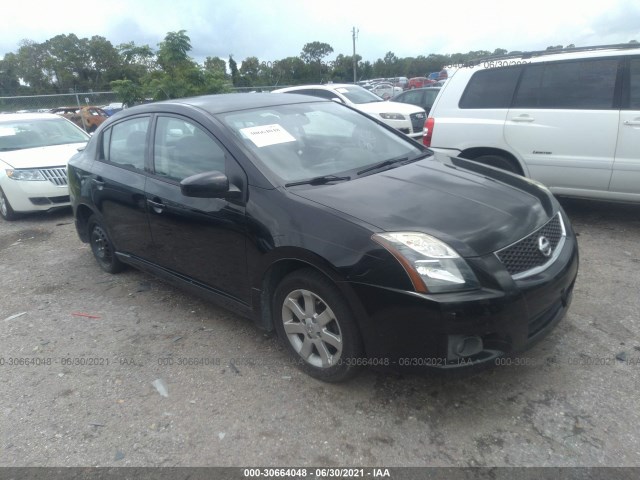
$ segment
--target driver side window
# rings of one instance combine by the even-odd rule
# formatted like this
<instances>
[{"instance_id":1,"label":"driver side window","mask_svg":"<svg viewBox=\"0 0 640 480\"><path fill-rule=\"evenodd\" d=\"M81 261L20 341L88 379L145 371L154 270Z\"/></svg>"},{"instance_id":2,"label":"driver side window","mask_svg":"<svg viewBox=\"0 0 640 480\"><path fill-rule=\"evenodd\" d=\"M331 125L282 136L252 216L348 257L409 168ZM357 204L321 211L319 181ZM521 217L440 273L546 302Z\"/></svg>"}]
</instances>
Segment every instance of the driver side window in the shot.
<instances>
[{"instance_id":1,"label":"driver side window","mask_svg":"<svg viewBox=\"0 0 640 480\"><path fill-rule=\"evenodd\" d=\"M157 119L154 149L154 172L158 175L179 182L185 178L196 174L213 171L225 172L226 163L224 150L217 143L204 129L194 123L175 117L162 116Z\"/></svg>"}]
</instances>

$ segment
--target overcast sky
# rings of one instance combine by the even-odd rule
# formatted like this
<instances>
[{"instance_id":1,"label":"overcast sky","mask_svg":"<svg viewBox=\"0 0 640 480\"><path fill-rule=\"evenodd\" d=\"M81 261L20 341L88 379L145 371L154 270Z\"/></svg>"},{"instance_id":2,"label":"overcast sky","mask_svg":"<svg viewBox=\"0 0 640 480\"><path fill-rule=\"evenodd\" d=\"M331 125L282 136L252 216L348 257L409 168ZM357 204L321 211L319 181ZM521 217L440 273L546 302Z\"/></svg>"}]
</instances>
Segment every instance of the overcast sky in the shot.
<instances>
[{"instance_id":1,"label":"overcast sky","mask_svg":"<svg viewBox=\"0 0 640 480\"><path fill-rule=\"evenodd\" d=\"M398 57L465 52L472 50L537 50L552 45L574 44L578 46L627 42L633 39L640 41L640 0L537 0L533 1L449 0L420 0L413 2L390 0L296 0L94 0L90 1L50 0L4 0L0 8L0 59L7 53L16 51L22 38L42 42L56 35L74 33L79 37L104 36L115 45L131 41L156 48L167 32L185 29L192 42L191 56L200 62L207 56L218 56L226 60L231 53L238 62L249 56L256 56L263 62L299 55L304 44L315 41L329 43L335 52L325 60L333 60L338 53L352 54L352 26L359 30L356 45L357 54L372 62L391 51Z\"/></svg>"}]
</instances>

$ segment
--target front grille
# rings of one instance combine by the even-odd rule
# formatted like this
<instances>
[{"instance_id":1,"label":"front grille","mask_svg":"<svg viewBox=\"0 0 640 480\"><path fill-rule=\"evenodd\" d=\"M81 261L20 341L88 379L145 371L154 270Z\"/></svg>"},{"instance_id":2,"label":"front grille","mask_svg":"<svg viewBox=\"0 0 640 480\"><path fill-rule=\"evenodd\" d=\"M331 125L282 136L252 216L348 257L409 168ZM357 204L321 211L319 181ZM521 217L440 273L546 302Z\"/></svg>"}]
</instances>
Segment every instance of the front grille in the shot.
<instances>
[{"instance_id":1,"label":"front grille","mask_svg":"<svg viewBox=\"0 0 640 480\"><path fill-rule=\"evenodd\" d=\"M500 261L504 264L508 272L515 278L521 278L535 273L540 270L545 268L555 260L561 249L565 239L566 233L562 219L559 213L548 222L544 226L517 242L497 252L496 255ZM541 237L545 237L549 242L551 249L550 255L545 256L542 252L538 242Z\"/></svg>"},{"instance_id":2,"label":"front grille","mask_svg":"<svg viewBox=\"0 0 640 480\"><path fill-rule=\"evenodd\" d=\"M415 113L410 115L412 127L414 133L418 133L423 131L426 118L426 113L418 112L420 113Z\"/></svg>"},{"instance_id":3,"label":"front grille","mask_svg":"<svg viewBox=\"0 0 640 480\"><path fill-rule=\"evenodd\" d=\"M68 184L67 179L66 168L62 167L56 167L54 168L40 169L41 174L48 180L52 183L58 186L65 186Z\"/></svg>"}]
</instances>

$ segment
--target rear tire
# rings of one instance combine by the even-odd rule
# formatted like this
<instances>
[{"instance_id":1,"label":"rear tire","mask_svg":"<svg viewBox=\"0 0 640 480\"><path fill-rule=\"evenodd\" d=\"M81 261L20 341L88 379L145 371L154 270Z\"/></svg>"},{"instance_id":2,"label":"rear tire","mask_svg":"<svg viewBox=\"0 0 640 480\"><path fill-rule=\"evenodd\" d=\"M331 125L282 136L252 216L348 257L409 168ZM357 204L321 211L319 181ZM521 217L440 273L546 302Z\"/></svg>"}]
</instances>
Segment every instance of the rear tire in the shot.
<instances>
[{"instance_id":1,"label":"rear tire","mask_svg":"<svg viewBox=\"0 0 640 480\"><path fill-rule=\"evenodd\" d=\"M275 328L279 337L300 369L314 378L328 382L338 382L346 380L357 374L362 363L362 344L360 334L347 302L334 284L326 277L315 270L303 269L294 272L285 277L277 287L273 299L273 317Z\"/></svg>"},{"instance_id":2,"label":"rear tire","mask_svg":"<svg viewBox=\"0 0 640 480\"><path fill-rule=\"evenodd\" d=\"M3 191L0 188L0 214L5 220L10 221L17 219L19 215L15 213Z\"/></svg>"},{"instance_id":3,"label":"rear tire","mask_svg":"<svg viewBox=\"0 0 640 480\"><path fill-rule=\"evenodd\" d=\"M94 256L98 264L105 272L113 274L117 273L123 270L125 266L116 256L114 247L103 225L98 221L96 217L92 215L88 221L88 228L89 242Z\"/></svg>"},{"instance_id":4,"label":"rear tire","mask_svg":"<svg viewBox=\"0 0 640 480\"><path fill-rule=\"evenodd\" d=\"M482 155L471 160L479 163L497 168L516 174L521 175L521 173L514 163L510 160L502 156L498 155L488 154L490 155Z\"/></svg>"}]
</instances>

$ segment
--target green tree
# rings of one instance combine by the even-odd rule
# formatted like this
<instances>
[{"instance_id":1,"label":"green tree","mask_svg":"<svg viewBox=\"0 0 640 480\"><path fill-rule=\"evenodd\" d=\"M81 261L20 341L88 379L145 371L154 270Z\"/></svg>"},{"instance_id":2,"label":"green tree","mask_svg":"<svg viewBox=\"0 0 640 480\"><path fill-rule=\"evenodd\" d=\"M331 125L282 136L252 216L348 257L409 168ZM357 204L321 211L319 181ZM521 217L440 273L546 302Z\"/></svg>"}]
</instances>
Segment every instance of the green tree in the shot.
<instances>
[{"instance_id":1,"label":"green tree","mask_svg":"<svg viewBox=\"0 0 640 480\"><path fill-rule=\"evenodd\" d=\"M226 75L226 62L222 59L218 57L211 57L207 56L205 60L204 65L205 70L212 72L217 72Z\"/></svg>"},{"instance_id":2,"label":"green tree","mask_svg":"<svg viewBox=\"0 0 640 480\"><path fill-rule=\"evenodd\" d=\"M61 34L51 38L44 43L44 63L45 71L49 72L52 82L60 93L76 89L81 91L91 88L90 81L91 72L90 63L89 43L86 38L80 39L74 33L67 35Z\"/></svg>"},{"instance_id":3,"label":"green tree","mask_svg":"<svg viewBox=\"0 0 640 480\"><path fill-rule=\"evenodd\" d=\"M363 61L358 67L358 78L359 80L372 78L374 77L373 72L373 64L369 61Z\"/></svg>"},{"instance_id":4,"label":"green tree","mask_svg":"<svg viewBox=\"0 0 640 480\"><path fill-rule=\"evenodd\" d=\"M274 62L274 66L271 71L272 78L271 85L292 85L304 83L305 77L307 70L306 66L300 57L288 57Z\"/></svg>"},{"instance_id":5,"label":"green tree","mask_svg":"<svg viewBox=\"0 0 640 480\"><path fill-rule=\"evenodd\" d=\"M167 32L164 41L160 42L157 54L157 63L161 70L151 71L145 78L145 84L147 92L156 100L179 98L194 95L203 91L206 83L203 70L187 55L191 49L190 39L184 29L176 32Z\"/></svg>"},{"instance_id":6,"label":"green tree","mask_svg":"<svg viewBox=\"0 0 640 480\"><path fill-rule=\"evenodd\" d=\"M353 56L346 56L342 54L338 54L334 62L331 74L332 81L343 83L353 81ZM358 65L357 70L359 73L361 70L361 66L359 65L362 59L361 55L356 55L356 61Z\"/></svg>"},{"instance_id":7,"label":"green tree","mask_svg":"<svg viewBox=\"0 0 640 480\"><path fill-rule=\"evenodd\" d=\"M229 56L229 66L231 74L232 80L232 84L237 87L240 81L240 76L237 65L236 61L233 59L233 55L231 53Z\"/></svg>"},{"instance_id":8,"label":"green tree","mask_svg":"<svg viewBox=\"0 0 640 480\"><path fill-rule=\"evenodd\" d=\"M92 88L101 90L107 87L110 81L119 78L121 74L123 63L117 49L105 38L101 36L93 36L88 42L88 46L90 65L92 70L91 77Z\"/></svg>"},{"instance_id":9,"label":"green tree","mask_svg":"<svg viewBox=\"0 0 640 480\"><path fill-rule=\"evenodd\" d=\"M399 59L394 53L389 51L385 55L383 59L378 59L373 65L373 73L375 77L392 77L396 76L396 72L398 68L399 63Z\"/></svg>"},{"instance_id":10,"label":"green tree","mask_svg":"<svg viewBox=\"0 0 640 480\"><path fill-rule=\"evenodd\" d=\"M159 49L157 55L157 61L161 68L166 72L173 72L180 68L188 68L193 67L194 63L192 59L187 55L191 48L190 38L187 35L185 30L180 30L177 32L168 32L165 37L164 41L159 43Z\"/></svg>"},{"instance_id":11,"label":"green tree","mask_svg":"<svg viewBox=\"0 0 640 480\"><path fill-rule=\"evenodd\" d=\"M53 86L51 80L49 73L45 71L46 52L43 44L40 44L31 40L22 40L19 45L19 48L16 56L18 75L30 88L32 93L50 93Z\"/></svg>"},{"instance_id":12,"label":"green tree","mask_svg":"<svg viewBox=\"0 0 640 480\"><path fill-rule=\"evenodd\" d=\"M121 64L120 71L117 77L121 79L127 79L140 84L146 76L157 68L156 57L154 52L148 44L139 46L132 42L120 44L116 48L120 56Z\"/></svg>"},{"instance_id":13,"label":"green tree","mask_svg":"<svg viewBox=\"0 0 640 480\"><path fill-rule=\"evenodd\" d=\"M309 43L304 45L300 56L305 63L319 62L325 57L330 54L334 51L332 47L329 44L321 42L316 41Z\"/></svg>"},{"instance_id":14,"label":"green tree","mask_svg":"<svg viewBox=\"0 0 640 480\"><path fill-rule=\"evenodd\" d=\"M116 94L117 98L127 107L132 106L139 102L143 101L145 97L143 88L139 85L130 80L116 80L111 82L110 85L112 89Z\"/></svg>"},{"instance_id":15,"label":"green tree","mask_svg":"<svg viewBox=\"0 0 640 480\"><path fill-rule=\"evenodd\" d=\"M6 53L3 60L0 60L0 95L7 96L15 95L19 92L20 84L17 69L17 56L13 53Z\"/></svg>"},{"instance_id":16,"label":"green tree","mask_svg":"<svg viewBox=\"0 0 640 480\"><path fill-rule=\"evenodd\" d=\"M261 70L260 63L258 58L254 56L245 58L242 62L239 72L241 74L244 85L242 86L255 86L260 84L260 76Z\"/></svg>"}]
</instances>

